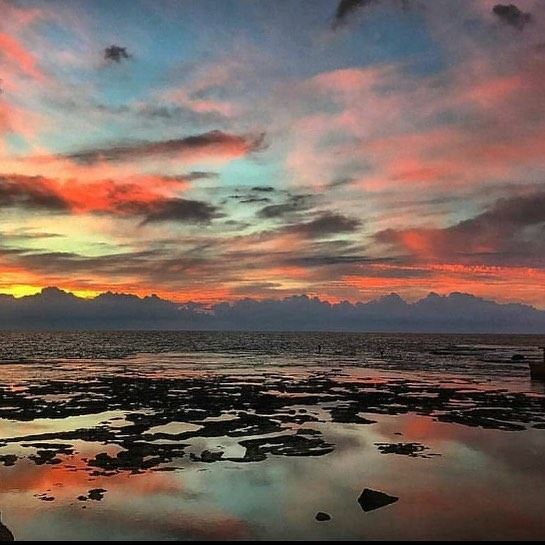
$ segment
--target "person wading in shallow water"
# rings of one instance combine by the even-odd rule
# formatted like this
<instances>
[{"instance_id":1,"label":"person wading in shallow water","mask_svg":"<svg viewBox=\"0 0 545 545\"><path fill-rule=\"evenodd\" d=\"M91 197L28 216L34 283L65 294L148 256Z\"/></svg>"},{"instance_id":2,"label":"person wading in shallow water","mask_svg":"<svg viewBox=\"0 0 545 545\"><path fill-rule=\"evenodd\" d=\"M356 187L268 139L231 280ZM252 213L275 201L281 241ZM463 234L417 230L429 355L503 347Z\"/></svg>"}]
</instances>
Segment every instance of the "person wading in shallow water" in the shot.
<instances>
[{"instance_id":1,"label":"person wading in shallow water","mask_svg":"<svg viewBox=\"0 0 545 545\"><path fill-rule=\"evenodd\" d=\"M1 518L1 511L0 514L0 542L13 541L15 540L14 536L10 530L2 523Z\"/></svg>"}]
</instances>

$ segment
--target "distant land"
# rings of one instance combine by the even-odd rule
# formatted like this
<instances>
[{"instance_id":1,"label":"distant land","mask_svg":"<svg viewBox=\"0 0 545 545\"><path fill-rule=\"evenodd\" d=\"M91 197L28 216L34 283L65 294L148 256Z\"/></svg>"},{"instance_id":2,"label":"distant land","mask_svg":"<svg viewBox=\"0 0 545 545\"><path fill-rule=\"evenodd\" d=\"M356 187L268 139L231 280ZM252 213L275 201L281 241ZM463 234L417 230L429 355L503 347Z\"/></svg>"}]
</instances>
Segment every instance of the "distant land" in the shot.
<instances>
[{"instance_id":1,"label":"distant land","mask_svg":"<svg viewBox=\"0 0 545 545\"><path fill-rule=\"evenodd\" d=\"M10 295L0 295L0 330L107 330L111 329L152 330L212 330L301 331L401 332L490 333L532 333L545 334L545 312L524 304L501 304L464 293L454 293L444 296L433 293L414 303L408 303L395 293L364 303L339 302L334 304L304 295L290 297L280 300L257 300L247 299L208 306L193 302L179 303L162 299L154 295L144 297L107 292L90 299L81 298L54 287L42 289L39 294L17 298Z\"/></svg>"}]
</instances>

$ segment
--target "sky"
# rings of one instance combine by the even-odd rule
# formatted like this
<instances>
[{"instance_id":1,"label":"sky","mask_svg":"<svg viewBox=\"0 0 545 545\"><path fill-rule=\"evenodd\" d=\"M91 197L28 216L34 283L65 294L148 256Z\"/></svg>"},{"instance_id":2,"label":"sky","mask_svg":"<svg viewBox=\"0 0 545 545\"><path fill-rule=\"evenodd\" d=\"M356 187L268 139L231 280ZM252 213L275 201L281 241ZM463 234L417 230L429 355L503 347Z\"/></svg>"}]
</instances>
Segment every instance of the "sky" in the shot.
<instances>
[{"instance_id":1,"label":"sky","mask_svg":"<svg viewBox=\"0 0 545 545\"><path fill-rule=\"evenodd\" d=\"M432 291L442 294L461 291L503 302L525 302L545 309L545 1L517 0L515 6L486 0L208 0L0 1L0 293L23 296L53 285L85 297L111 291L209 303L247 298L278 299L303 293L333 302L368 300L393 291L413 301Z\"/></svg>"}]
</instances>

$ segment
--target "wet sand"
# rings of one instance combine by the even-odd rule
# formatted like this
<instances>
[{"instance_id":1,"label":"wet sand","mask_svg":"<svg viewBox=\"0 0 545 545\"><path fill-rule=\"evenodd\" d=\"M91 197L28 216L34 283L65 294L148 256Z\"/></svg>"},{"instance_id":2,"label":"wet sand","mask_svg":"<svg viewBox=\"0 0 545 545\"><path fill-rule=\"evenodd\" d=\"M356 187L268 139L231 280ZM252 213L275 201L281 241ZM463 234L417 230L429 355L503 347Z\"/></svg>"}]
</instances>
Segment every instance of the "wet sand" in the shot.
<instances>
[{"instance_id":1,"label":"wet sand","mask_svg":"<svg viewBox=\"0 0 545 545\"><path fill-rule=\"evenodd\" d=\"M0 508L4 522L18 539L452 539L545 538L545 521L542 512L545 501L545 396L540 385L425 372L371 370L351 365L240 366L225 370L225 365L172 365L176 355L141 356L116 362L74 361L58 365L2 366L0 417Z\"/></svg>"}]
</instances>

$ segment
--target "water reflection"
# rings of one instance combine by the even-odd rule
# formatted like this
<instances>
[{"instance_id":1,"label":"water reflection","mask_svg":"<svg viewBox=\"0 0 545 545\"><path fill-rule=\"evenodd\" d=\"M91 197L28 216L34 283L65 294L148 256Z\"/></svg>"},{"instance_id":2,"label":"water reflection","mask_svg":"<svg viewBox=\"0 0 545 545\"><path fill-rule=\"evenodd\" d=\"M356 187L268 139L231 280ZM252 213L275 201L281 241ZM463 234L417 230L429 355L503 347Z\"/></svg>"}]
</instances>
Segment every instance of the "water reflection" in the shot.
<instances>
[{"instance_id":1,"label":"water reflection","mask_svg":"<svg viewBox=\"0 0 545 545\"><path fill-rule=\"evenodd\" d=\"M533 539L545 536L543 480L545 476L545 392L531 389L519 378L516 384L420 371L382 371L346 366L336 370L309 366L242 368L227 373L219 368L175 367L173 355L128 365L120 377L117 363L84 365L65 373L66 365L42 371L17 368L1 388L4 402L0 408L0 504L7 507L6 519L19 540L121 539L125 540L344 539ZM400 499L366 513L357 501L366 488ZM331 519L316 520L316 513L327 513Z\"/></svg>"},{"instance_id":2,"label":"water reflection","mask_svg":"<svg viewBox=\"0 0 545 545\"><path fill-rule=\"evenodd\" d=\"M538 430L517 433L515 442L511 432L488 430L437 422L427 416L380 416L375 425L321 423L315 425L336 448L332 454L316 458L274 456L260 463L238 464L234 462L198 463L185 458L177 461L177 471L149 471L138 474L123 472L110 476L90 474L84 460L104 449L103 445L79 445L74 454L65 457L62 464L37 466L31 463L1 468L2 498L10 501L10 522L22 539L140 539L451 539L538 538L545 532L545 524L542 518L545 434ZM376 443L395 442L421 442L441 456L425 459L392 453L382 454ZM401 499L396 503L369 513L363 513L357 501L364 487L380 490ZM314 519L317 511L331 514L331 521L320 524ZM101 500L89 499L89 490L104 489ZM42 497L54 497L53 501L43 501ZM224 441L219 437L215 442L222 446Z\"/></svg>"}]
</instances>

